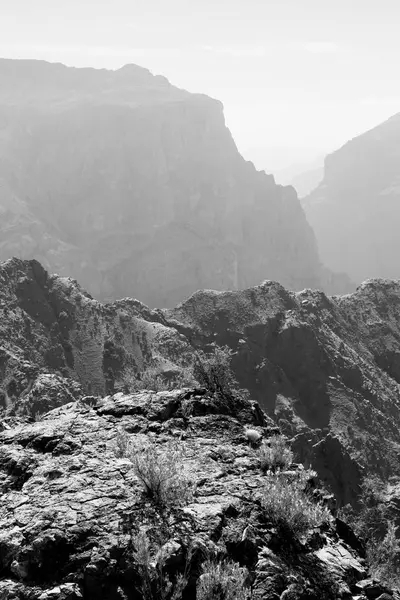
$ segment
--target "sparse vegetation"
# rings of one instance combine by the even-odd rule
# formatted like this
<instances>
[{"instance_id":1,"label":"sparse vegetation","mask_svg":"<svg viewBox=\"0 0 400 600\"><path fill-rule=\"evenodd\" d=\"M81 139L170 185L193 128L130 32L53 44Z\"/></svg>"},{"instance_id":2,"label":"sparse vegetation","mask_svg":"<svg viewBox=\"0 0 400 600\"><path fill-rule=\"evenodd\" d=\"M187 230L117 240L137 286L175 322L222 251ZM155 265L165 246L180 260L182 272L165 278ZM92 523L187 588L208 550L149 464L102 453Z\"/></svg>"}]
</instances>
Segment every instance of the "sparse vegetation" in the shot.
<instances>
[{"instance_id":1,"label":"sparse vegetation","mask_svg":"<svg viewBox=\"0 0 400 600\"><path fill-rule=\"evenodd\" d=\"M212 354L206 355L197 353L193 369L193 375L202 387L206 388L209 392L223 396L230 396L239 389L238 383L231 369L231 364L232 352L227 346L221 347L214 345Z\"/></svg>"},{"instance_id":2,"label":"sparse vegetation","mask_svg":"<svg viewBox=\"0 0 400 600\"><path fill-rule=\"evenodd\" d=\"M360 507L357 511L349 505L342 508L338 511L338 516L350 524L358 536L364 540L366 544L370 544L374 545L383 540L388 531L389 521L384 501L385 485L377 476L371 476L365 478L361 486L361 490L359 498L359 503Z\"/></svg>"},{"instance_id":3,"label":"sparse vegetation","mask_svg":"<svg viewBox=\"0 0 400 600\"><path fill-rule=\"evenodd\" d=\"M274 472L280 469L286 469L293 463L293 453L288 446L284 437L280 435L275 435L270 439L269 443L263 443L259 450L261 469L264 471L270 471Z\"/></svg>"},{"instance_id":4,"label":"sparse vegetation","mask_svg":"<svg viewBox=\"0 0 400 600\"><path fill-rule=\"evenodd\" d=\"M142 484L146 496L150 499L160 508L165 508L169 506L178 506L188 502L192 494L192 485L185 473L183 453L178 443L169 442L161 447L154 442L150 442L141 448L128 442L126 434L120 434L117 440L116 455L125 456L132 462L134 473Z\"/></svg>"},{"instance_id":5,"label":"sparse vegetation","mask_svg":"<svg viewBox=\"0 0 400 600\"><path fill-rule=\"evenodd\" d=\"M231 362L232 352L227 346L221 347L214 345L211 353L207 354L196 352L193 366L182 367L175 373L164 373L158 365L149 366L143 371L138 373L128 369L120 376L116 388L126 393L134 393L146 390L158 392L188 387L202 387L215 396L219 403L225 403L228 409L232 399L239 401L246 395L245 391L240 389L237 381L231 369Z\"/></svg>"},{"instance_id":6,"label":"sparse vegetation","mask_svg":"<svg viewBox=\"0 0 400 600\"><path fill-rule=\"evenodd\" d=\"M393 522L388 523L387 531L382 540L375 542L369 543L367 549L367 558L370 568L371 575L375 578L392 587L400 587L400 542L397 536L397 528Z\"/></svg>"},{"instance_id":7,"label":"sparse vegetation","mask_svg":"<svg viewBox=\"0 0 400 600\"><path fill-rule=\"evenodd\" d=\"M383 539L388 531L388 517L387 517L384 503L385 485L377 476L372 476L364 479L363 483L361 487L360 502L361 508L356 519L356 529L358 534L368 542L375 543Z\"/></svg>"},{"instance_id":8,"label":"sparse vegetation","mask_svg":"<svg viewBox=\"0 0 400 600\"><path fill-rule=\"evenodd\" d=\"M37 410L39 411L36 411L33 416L33 420L36 422L39 422L43 420L46 414L46 412Z\"/></svg>"},{"instance_id":9,"label":"sparse vegetation","mask_svg":"<svg viewBox=\"0 0 400 600\"><path fill-rule=\"evenodd\" d=\"M359 500L361 509L357 511L348 506L340 510L338 515L349 523L359 537L363 539L366 545L367 558L372 576L393 587L400 587L400 544L397 534L397 528L392 520L385 502L386 484L376 476L371 476L364 479Z\"/></svg>"},{"instance_id":10,"label":"sparse vegetation","mask_svg":"<svg viewBox=\"0 0 400 600\"><path fill-rule=\"evenodd\" d=\"M168 378L163 374L159 367L149 367L144 371L136 375L130 372L125 372L120 381L119 386L124 393L134 393L146 390L156 391L154 392L167 391L187 387L192 387L198 385L193 376L190 368L185 368Z\"/></svg>"},{"instance_id":11,"label":"sparse vegetation","mask_svg":"<svg viewBox=\"0 0 400 600\"><path fill-rule=\"evenodd\" d=\"M197 587L197 600L249 600L251 597L251 591L246 585L245 571L235 563L230 561L218 562L209 560L204 563L202 568L203 572L198 580Z\"/></svg>"},{"instance_id":12,"label":"sparse vegetation","mask_svg":"<svg viewBox=\"0 0 400 600\"><path fill-rule=\"evenodd\" d=\"M187 584L187 576L188 562L186 566L184 573L178 573L172 582L165 568L162 550L159 546L156 549L152 548L151 542L145 530L141 529L138 534L132 537L133 553L133 557L139 572L140 582L140 589L143 600L181 600L185 588Z\"/></svg>"},{"instance_id":13,"label":"sparse vegetation","mask_svg":"<svg viewBox=\"0 0 400 600\"><path fill-rule=\"evenodd\" d=\"M116 441L114 449L114 452L117 458L121 458L126 457L128 453L129 443L129 438L126 432L119 429L117 431Z\"/></svg>"},{"instance_id":14,"label":"sparse vegetation","mask_svg":"<svg viewBox=\"0 0 400 600\"><path fill-rule=\"evenodd\" d=\"M276 474L270 473L267 477L267 481L263 497L262 504L265 516L280 532L283 540L289 540L298 539L305 535L308 531L329 521L330 515L329 510L313 500L307 491L306 487L308 475L306 471L300 472L294 477L288 477L281 473Z\"/></svg>"}]
</instances>

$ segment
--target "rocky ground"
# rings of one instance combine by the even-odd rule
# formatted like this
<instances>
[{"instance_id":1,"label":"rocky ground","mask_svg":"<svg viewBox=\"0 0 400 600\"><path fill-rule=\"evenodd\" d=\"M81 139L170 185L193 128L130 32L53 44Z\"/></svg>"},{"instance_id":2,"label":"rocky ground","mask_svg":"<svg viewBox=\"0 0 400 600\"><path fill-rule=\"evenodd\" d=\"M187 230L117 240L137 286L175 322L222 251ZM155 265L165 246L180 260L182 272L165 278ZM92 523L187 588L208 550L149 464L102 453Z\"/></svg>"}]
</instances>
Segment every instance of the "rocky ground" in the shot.
<instances>
[{"instance_id":1,"label":"rocky ground","mask_svg":"<svg viewBox=\"0 0 400 600\"><path fill-rule=\"evenodd\" d=\"M144 528L155 549L147 570L159 565L159 582L174 581L178 573L186 573L185 598L194 598L200 574L200 565L209 556L217 556L220 561L230 559L243 569L252 598L267 599L391 598L394 592L369 579L361 544L345 524L328 512L326 519L297 538L282 530L263 509L263 500L275 476L261 471L259 450L250 444L246 431L250 426L266 444L278 429L254 402L248 401L227 410L202 389L130 395L118 394L100 399L86 397L53 410L40 421L4 430L0 436L0 563L1 567L0 598L31 600L164 598L160 590L152 596L142 595L143 563L137 551L139 530ZM179 475L186 483L187 498L183 493L163 509L147 496L130 459L125 455L121 438L140 454L149 442L164 454L177 448L182 461ZM316 498L333 508L332 497L320 490L312 472L305 477ZM295 478L303 472L297 464L286 466L286 477Z\"/></svg>"}]
</instances>

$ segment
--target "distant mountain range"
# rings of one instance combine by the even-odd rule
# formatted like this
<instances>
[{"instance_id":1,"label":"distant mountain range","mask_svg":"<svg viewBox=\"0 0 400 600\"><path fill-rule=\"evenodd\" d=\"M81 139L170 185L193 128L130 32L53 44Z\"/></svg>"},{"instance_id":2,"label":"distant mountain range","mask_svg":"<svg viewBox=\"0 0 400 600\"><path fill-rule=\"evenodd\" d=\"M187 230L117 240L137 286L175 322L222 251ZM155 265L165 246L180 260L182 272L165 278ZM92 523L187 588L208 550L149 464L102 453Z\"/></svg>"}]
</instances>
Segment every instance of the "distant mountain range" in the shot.
<instances>
[{"instance_id":1,"label":"distant mountain range","mask_svg":"<svg viewBox=\"0 0 400 600\"><path fill-rule=\"evenodd\" d=\"M306 197L302 201L308 220L315 232L322 261L331 269L346 272L354 282L359 283L368 278L379 277L398 279L400 275L400 264L398 258L400 251L400 113L371 130L350 141L337 151L327 156L325 163L324 176L319 186Z\"/></svg>"},{"instance_id":2,"label":"distant mountain range","mask_svg":"<svg viewBox=\"0 0 400 600\"><path fill-rule=\"evenodd\" d=\"M287 185L291 185L295 188L299 198L301 198L307 195L317 187L323 178L324 156L322 154L312 160L294 164L286 168L273 171L274 177L278 184Z\"/></svg>"},{"instance_id":3,"label":"distant mountain range","mask_svg":"<svg viewBox=\"0 0 400 600\"><path fill-rule=\"evenodd\" d=\"M105 301L131 295L153 306L172 306L198 289L239 289L273 278L293 290L316 286L337 294L353 288L346 277L333 275L321 265L314 235L293 188L276 185L273 177L258 171L240 155L225 122L221 103L206 96L188 93L173 86L164 78L132 64L117 71L71 68L39 61L0 60L0 260L13 256L38 259L51 271L77 278L95 296Z\"/></svg>"}]
</instances>

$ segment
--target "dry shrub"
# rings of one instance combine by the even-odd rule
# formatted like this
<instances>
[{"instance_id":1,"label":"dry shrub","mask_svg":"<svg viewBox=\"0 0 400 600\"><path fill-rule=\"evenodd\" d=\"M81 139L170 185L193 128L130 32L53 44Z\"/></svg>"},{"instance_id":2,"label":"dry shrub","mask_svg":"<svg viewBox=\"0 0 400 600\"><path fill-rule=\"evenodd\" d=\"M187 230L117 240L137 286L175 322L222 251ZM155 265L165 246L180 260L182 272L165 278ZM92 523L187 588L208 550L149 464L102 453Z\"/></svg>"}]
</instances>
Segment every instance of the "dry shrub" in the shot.
<instances>
[{"instance_id":1,"label":"dry shrub","mask_svg":"<svg viewBox=\"0 0 400 600\"><path fill-rule=\"evenodd\" d=\"M116 440L114 448L114 452L117 458L122 458L126 457L128 451L129 443L129 438L126 432L123 430L118 429L117 431Z\"/></svg>"},{"instance_id":2,"label":"dry shrub","mask_svg":"<svg viewBox=\"0 0 400 600\"><path fill-rule=\"evenodd\" d=\"M380 541L369 544L367 548L367 558L370 568L370 572L373 578L379 580L390 587L400 588L400 543L397 534L397 528L393 523L389 523L387 532L384 538Z\"/></svg>"},{"instance_id":3,"label":"dry shrub","mask_svg":"<svg viewBox=\"0 0 400 600\"><path fill-rule=\"evenodd\" d=\"M295 478L289 478L282 474L268 474L262 502L265 517L282 533L283 540L287 536L291 539L298 539L305 535L308 531L329 521L330 515L328 509L312 499L306 488L307 482L307 472L299 472Z\"/></svg>"},{"instance_id":4,"label":"dry shrub","mask_svg":"<svg viewBox=\"0 0 400 600\"><path fill-rule=\"evenodd\" d=\"M339 517L345 520L354 530L356 534L362 538L366 545L366 556L372 576L390 587L400 588L400 544L397 533L397 529L392 520L393 516L386 500L387 484L375 475L365 478L361 486L361 492L359 498L359 511L347 505L339 511Z\"/></svg>"},{"instance_id":5,"label":"dry shrub","mask_svg":"<svg viewBox=\"0 0 400 600\"><path fill-rule=\"evenodd\" d=\"M193 369L193 376L199 383L203 387L213 394L218 394L224 396L232 396L233 393L238 390L238 383L231 369L231 365L232 351L226 346L222 347L214 346L211 354L207 355L201 353L197 353Z\"/></svg>"},{"instance_id":6,"label":"dry shrub","mask_svg":"<svg viewBox=\"0 0 400 600\"><path fill-rule=\"evenodd\" d=\"M136 535L132 536L132 542L134 549L133 556L140 579L140 589L143 600L181 600L185 588L188 582L188 570L189 564L186 563L184 573L178 573L172 582L165 569L160 546L153 548L149 538L145 530L141 529Z\"/></svg>"},{"instance_id":7,"label":"dry shrub","mask_svg":"<svg viewBox=\"0 0 400 600\"><path fill-rule=\"evenodd\" d=\"M244 570L239 567L236 563L229 561L218 562L209 560L204 563L202 568L203 572L198 581L197 586L197 600L249 600L251 597L251 592L246 586L245 575Z\"/></svg>"},{"instance_id":8,"label":"dry shrub","mask_svg":"<svg viewBox=\"0 0 400 600\"><path fill-rule=\"evenodd\" d=\"M260 448L259 452L261 467L262 471L271 471L275 472L279 469L286 469L293 463L293 453L287 445L285 438L279 435L275 435L270 440L269 444L264 443Z\"/></svg>"},{"instance_id":9,"label":"dry shrub","mask_svg":"<svg viewBox=\"0 0 400 600\"><path fill-rule=\"evenodd\" d=\"M158 507L175 506L182 505L189 501L192 495L192 483L186 475L184 465L184 456L179 444L170 442L161 447L152 441L141 448L133 445L129 446L126 455L132 463L134 472L143 486L146 496L154 502Z\"/></svg>"}]
</instances>

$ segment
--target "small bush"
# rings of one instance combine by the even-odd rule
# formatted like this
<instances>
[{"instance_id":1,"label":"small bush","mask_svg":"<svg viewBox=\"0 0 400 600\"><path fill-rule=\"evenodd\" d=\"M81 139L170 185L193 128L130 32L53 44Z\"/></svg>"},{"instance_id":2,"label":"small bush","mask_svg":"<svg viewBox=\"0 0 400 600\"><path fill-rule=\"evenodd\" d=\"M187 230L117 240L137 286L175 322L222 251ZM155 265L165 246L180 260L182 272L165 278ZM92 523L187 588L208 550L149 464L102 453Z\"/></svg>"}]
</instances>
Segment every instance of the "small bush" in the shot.
<instances>
[{"instance_id":1,"label":"small bush","mask_svg":"<svg viewBox=\"0 0 400 600\"><path fill-rule=\"evenodd\" d=\"M117 430L116 442L114 448L114 452L117 458L122 458L127 456L129 445L129 439L127 434L125 431Z\"/></svg>"},{"instance_id":2,"label":"small bush","mask_svg":"<svg viewBox=\"0 0 400 600\"><path fill-rule=\"evenodd\" d=\"M386 490L386 484L376 476L366 477L361 486L361 492L359 498L360 509L357 511L348 505L339 511L339 516L349 524L364 541L366 545L366 556L372 576L391 587L400 587L400 543L397 537L397 529L393 523L391 515L385 500Z\"/></svg>"},{"instance_id":3,"label":"small bush","mask_svg":"<svg viewBox=\"0 0 400 600\"><path fill-rule=\"evenodd\" d=\"M195 363L193 369L193 375L202 387L206 388L210 393L226 396L232 396L239 388L238 383L231 369L231 363L232 351L226 346L224 347L214 346L212 354L207 356L199 353L196 356Z\"/></svg>"},{"instance_id":4,"label":"small bush","mask_svg":"<svg viewBox=\"0 0 400 600\"><path fill-rule=\"evenodd\" d=\"M282 539L298 539L305 535L308 531L329 521L330 515L329 511L320 504L312 500L311 496L306 490L307 472L302 472L297 475L295 479L289 479L283 474L275 475L271 473L268 477L267 483L263 497L262 504L265 516L271 523L281 531L282 535Z\"/></svg>"},{"instance_id":5,"label":"small bush","mask_svg":"<svg viewBox=\"0 0 400 600\"><path fill-rule=\"evenodd\" d=\"M165 570L165 566L160 558L160 546L152 549L150 540L146 533L142 528L136 536L132 536L132 543L134 548L133 557L140 576L140 589L143 600L181 600L185 588L188 582L187 576L188 564L186 564L184 573L179 573L173 582L172 582Z\"/></svg>"},{"instance_id":6,"label":"small bush","mask_svg":"<svg viewBox=\"0 0 400 600\"><path fill-rule=\"evenodd\" d=\"M259 452L261 467L262 471L271 471L275 472L279 469L286 469L293 463L293 453L287 445L285 438L279 435L275 435L271 439L268 445L265 443L261 445Z\"/></svg>"},{"instance_id":7,"label":"small bush","mask_svg":"<svg viewBox=\"0 0 400 600\"><path fill-rule=\"evenodd\" d=\"M197 584L197 600L249 600L252 594L245 584L245 576L243 570L236 564L230 561L218 562L208 560L202 567L203 573L200 577Z\"/></svg>"},{"instance_id":8,"label":"small bush","mask_svg":"<svg viewBox=\"0 0 400 600\"><path fill-rule=\"evenodd\" d=\"M386 535L382 540L368 545L367 552L367 560L369 564L372 577L381 581L388 586L398 588L400 584L400 543L396 536L397 528L393 523L389 523Z\"/></svg>"},{"instance_id":9,"label":"small bush","mask_svg":"<svg viewBox=\"0 0 400 600\"><path fill-rule=\"evenodd\" d=\"M388 531L388 519L386 513L386 507L384 502L385 494L385 485L376 475L365 478L361 486L360 503L361 508L356 521L356 532L367 541L374 543L383 539Z\"/></svg>"},{"instance_id":10,"label":"small bush","mask_svg":"<svg viewBox=\"0 0 400 600\"><path fill-rule=\"evenodd\" d=\"M154 443L148 443L145 447L140 449L133 446L128 446L127 452L127 456L132 463L135 474L143 485L146 496L154 502L159 507L164 508L169 505L175 506L183 504L189 500L192 494L191 483L184 473L184 458L182 452L177 444L169 443L165 445L162 449Z\"/></svg>"}]
</instances>

